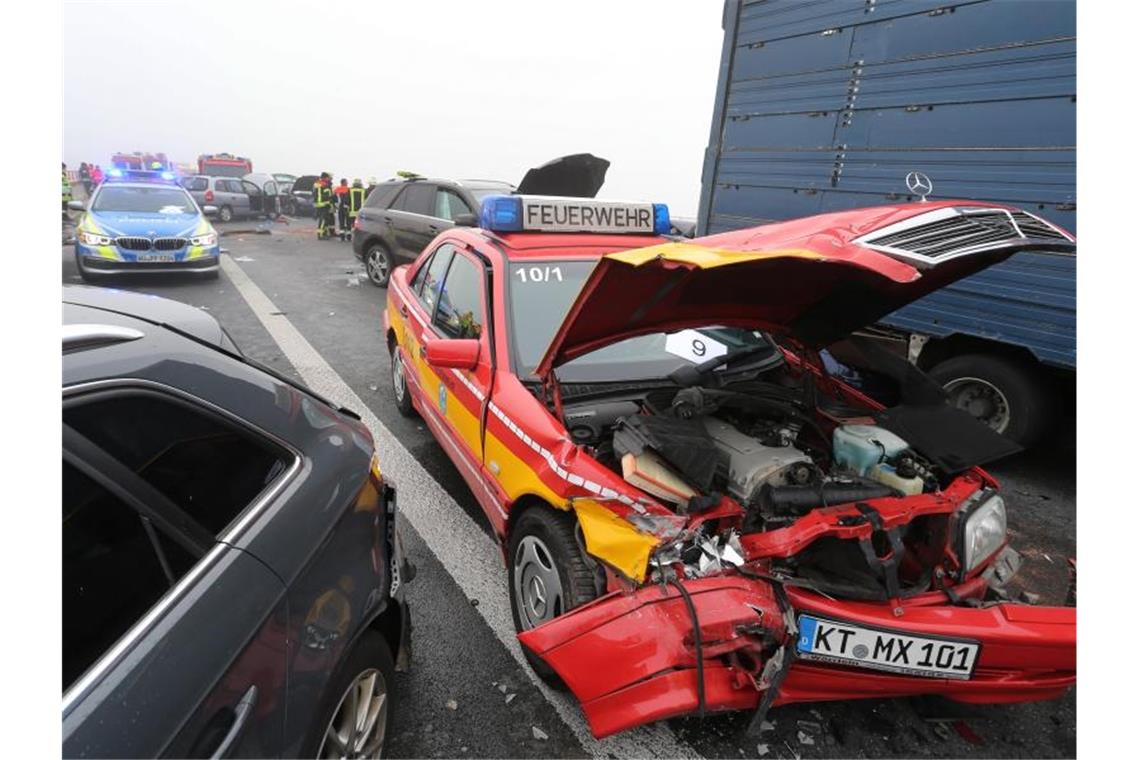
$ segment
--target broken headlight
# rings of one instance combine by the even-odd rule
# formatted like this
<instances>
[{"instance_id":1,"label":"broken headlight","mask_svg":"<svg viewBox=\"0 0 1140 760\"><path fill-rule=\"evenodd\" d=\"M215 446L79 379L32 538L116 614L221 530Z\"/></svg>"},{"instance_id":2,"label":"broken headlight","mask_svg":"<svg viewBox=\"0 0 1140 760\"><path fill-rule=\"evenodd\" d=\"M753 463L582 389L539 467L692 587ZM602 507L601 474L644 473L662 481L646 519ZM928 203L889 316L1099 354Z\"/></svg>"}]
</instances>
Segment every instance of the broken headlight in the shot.
<instances>
[{"instance_id":1,"label":"broken headlight","mask_svg":"<svg viewBox=\"0 0 1140 760\"><path fill-rule=\"evenodd\" d=\"M961 557L964 573L969 573L994 554L1005 542L1007 530L1007 519L1005 503L1000 495L994 494L977 503L977 507L966 506L962 531Z\"/></svg>"}]
</instances>

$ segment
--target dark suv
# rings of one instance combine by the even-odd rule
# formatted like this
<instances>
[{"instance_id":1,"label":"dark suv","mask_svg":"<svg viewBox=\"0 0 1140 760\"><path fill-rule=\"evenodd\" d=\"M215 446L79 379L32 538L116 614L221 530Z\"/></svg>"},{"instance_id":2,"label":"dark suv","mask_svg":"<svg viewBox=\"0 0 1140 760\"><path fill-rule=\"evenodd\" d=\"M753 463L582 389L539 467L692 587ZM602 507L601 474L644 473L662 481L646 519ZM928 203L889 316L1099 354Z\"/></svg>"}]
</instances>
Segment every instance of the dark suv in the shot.
<instances>
[{"instance_id":1,"label":"dark suv","mask_svg":"<svg viewBox=\"0 0 1140 760\"><path fill-rule=\"evenodd\" d=\"M376 186L368 196L355 224L352 237L354 254L364 262L370 281L380 287L386 286L391 271L399 264L413 261L430 241L441 231L456 225L475 226L482 198L489 195L513 193L515 188L507 182L472 180L461 181L419 178L387 181Z\"/></svg>"},{"instance_id":2,"label":"dark suv","mask_svg":"<svg viewBox=\"0 0 1140 760\"><path fill-rule=\"evenodd\" d=\"M397 265L412 262L436 235L453 226L477 226L481 200L488 195L520 194L594 197L603 184L609 161L589 154L576 154L558 158L529 170L517 187L503 181L430 179L416 176L386 182L376 186L368 195L353 229L353 252L364 262L370 282L380 287L385 287L391 272Z\"/></svg>"},{"instance_id":3,"label":"dark suv","mask_svg":"<svg viewBox=\"0 0 1140 760\"><path fill-rule=\"evenodd\" d=\"M401 553L394 488L381 474L369 431L356 415L244 357L215 320L197 308L153 296L72 286L64 290L62 522L63 757L379 757L386 736L396 663L406 664L409 620L402 589L414 574Z\"/></svg>"}]
</instances>

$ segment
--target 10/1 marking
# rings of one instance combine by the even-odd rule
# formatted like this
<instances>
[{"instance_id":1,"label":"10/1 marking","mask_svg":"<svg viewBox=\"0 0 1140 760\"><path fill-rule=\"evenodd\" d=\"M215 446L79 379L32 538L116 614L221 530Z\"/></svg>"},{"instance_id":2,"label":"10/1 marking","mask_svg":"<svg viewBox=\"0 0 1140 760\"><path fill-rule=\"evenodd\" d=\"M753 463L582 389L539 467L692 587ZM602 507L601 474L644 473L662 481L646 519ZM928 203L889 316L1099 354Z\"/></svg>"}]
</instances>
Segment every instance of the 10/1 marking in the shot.
<instances>
[{"instance_id":1,"label":"10/1 marking","mask_svg":"<svg viewBox=\"0 0 1140 760\"><path fill-rule=\"evenodd\" d=\"M520 267L513 273L517 275L522 283L541 283L548 282L555 280L559 282L563 282L563 274L560 266L540 266Z\"/></svg>"}]
</instances>

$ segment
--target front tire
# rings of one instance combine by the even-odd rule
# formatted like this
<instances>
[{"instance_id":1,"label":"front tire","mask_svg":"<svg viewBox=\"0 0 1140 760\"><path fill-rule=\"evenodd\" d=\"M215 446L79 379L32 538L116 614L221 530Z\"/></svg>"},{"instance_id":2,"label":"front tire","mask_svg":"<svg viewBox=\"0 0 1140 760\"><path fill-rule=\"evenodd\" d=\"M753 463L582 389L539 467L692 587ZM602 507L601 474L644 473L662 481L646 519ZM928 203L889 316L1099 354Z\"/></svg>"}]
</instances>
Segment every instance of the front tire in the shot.
<instances>
[{"instance_id":1,"label":"front tire","mask_svg":"<svg viewBox=\"0 0 1140 760\"><path fill-rule=\"evenodd\" d=\"M367 274L371 283L378 287L386 288L394 265L394 261L390 253L382 243L372 243L365 249L364 261Z\"/></svg>"},{"instance_id":2,"label":"front tire","mask_svg":"<svg viewBox=\"0 0 1140 760\"><path fill-rule=\"evenodd\" d=\"M331 758L379 758L384 755L386 731L391 711L391 694L395 681L393 659L385 640L378 632L368 630L363 633L344 659L328 683L314 724L305 745L304 757Z\"/></svg>"},{"instance_id":3,"label":"front tire","mask_svg":"<svg viewBox=\"0 0 1140 760\"><path fill-rule=\"evenodd\" d=\"M1052 411L1049 391L1025 364L1004 357L984 354L968 354L951 358L935 366L927 373L947 391L951 404L968 412L997 432L1024 447L1030 446L1042 436L1052 422Z\"/></svg>"},{"instance_id":4,"label":"front tire","mask_svg":"<svg viewBox=\"0 0 1140 760\"><path fill-rule=\"evenodd\" d=\"M508 548L511 609L516 631L521 632L534 628L596 598L598 594L594 574L583 555L576 535L577 521L573 513L542 507L535 507L524 512L513 529ZM541 659L523 647L524 654L535 674L554 689L565 690L566 686L556 672Z\"/></svg>"},{"instance_id":5,"label":"front tire","mask_svg":"<svg viewBox=\"0 0 1140 760\"><path fill-rule=\"evenodd\" d=\"M394 401L398 411L404 417L412 418L416 416L406 378L407 369L397 343L393 342L390 351L391 377Z\"/></svg>"},{"instance_id":6,"label":"front tire","mask_svg":"<svg viewBox=\"0 0 1140 760\"><path fill-rule=\"evenodd\" d=\"M82 262L82 258L78 252L76 252L75 257L78 273L83 282L89 283L93 281L94 277L85 268Z\"/></svg>"}]
</instances>

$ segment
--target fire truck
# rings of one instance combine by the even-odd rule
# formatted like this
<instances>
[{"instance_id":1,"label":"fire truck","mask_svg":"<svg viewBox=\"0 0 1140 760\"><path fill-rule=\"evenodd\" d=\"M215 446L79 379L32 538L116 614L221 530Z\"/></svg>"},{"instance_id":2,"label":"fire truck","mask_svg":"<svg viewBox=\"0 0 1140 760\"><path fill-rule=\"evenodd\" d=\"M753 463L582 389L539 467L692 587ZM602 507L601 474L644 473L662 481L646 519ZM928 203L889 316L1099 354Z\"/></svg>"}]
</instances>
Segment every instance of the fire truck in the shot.
<instances>
[{"instance_id":1,"label":"fire truck","mask_svg":"<svg viewBox=\"0 0 1140 760\"><path fill-rule=\"evenodd\" d=\"M252 162L247 158L225 153L217 154L203 154L198 157L198 173L202 175L230 177L242 177L252 172Z\"/></svg>"},{"instance_id":2,"label":"fire truck","mask_svg":"<svg viewBox=\"0 0 1140 760\"><path fill-rule=\"evenodd\" d=\"M111 167L125 171L172 171L172 163L163 152L155 153L134 151L130 153L120 152L113 154L111 158Z\"/></svg>"}]
</instances>

